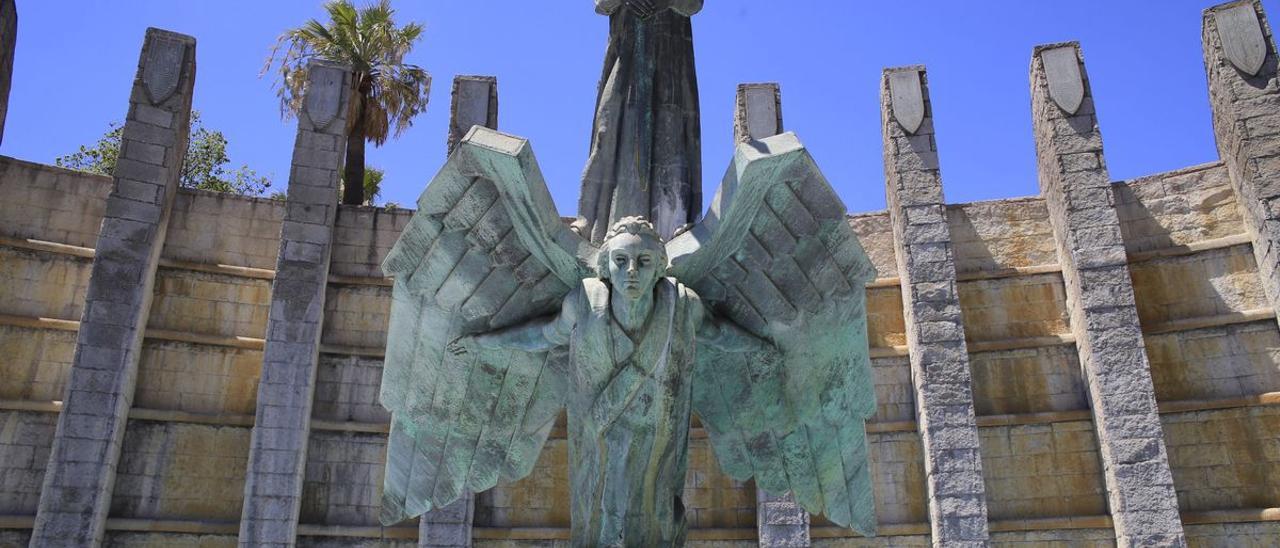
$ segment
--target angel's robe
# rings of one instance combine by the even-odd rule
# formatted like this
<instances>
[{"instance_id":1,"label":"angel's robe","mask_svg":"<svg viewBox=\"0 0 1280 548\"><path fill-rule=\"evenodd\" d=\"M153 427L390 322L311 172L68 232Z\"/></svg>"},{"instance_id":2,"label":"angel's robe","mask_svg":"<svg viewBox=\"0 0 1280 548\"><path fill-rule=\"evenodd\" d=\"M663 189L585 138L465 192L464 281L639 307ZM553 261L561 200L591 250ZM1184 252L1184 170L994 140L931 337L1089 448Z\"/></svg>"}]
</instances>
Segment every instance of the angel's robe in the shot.
<instances>
[{"instance_id":1,"label":"angel's robe","mask_svg":"<svg viewBox=\"0 0 1280 548\"><path fill-rule=\"evenodd\" d=\"M702 205L699 107L690 17L702 8L702 0L665 0L671 6L643 19L621 0L596 0L596 11L610 16L609 39L598 91L589 158L583 174L579 208L581 234L599 244L614 221L626 216L643 216L649 219L664 239L670 238L677 228L696 220Z\"/></svg>"},{"instance_id":2,"label":"angel's robe","mask_svg":"<svg viewBox=\"0 0 1280 548\"><path fill-rule=\"evenodd\" d=\"M569 335L570 375L575 388L569 396L568 417L572 491L571 495L572 539L595 546L682 546L687 526L681 496L686 476L692 378L697 324L695 308L703 306L694 292L670 278L663 278L656 284L654 305L649 318L632 340L614 318L610 306L610 285L604 281L586 278L572 296L578 309L578 321Z\"/></svg>"}]
</instances>

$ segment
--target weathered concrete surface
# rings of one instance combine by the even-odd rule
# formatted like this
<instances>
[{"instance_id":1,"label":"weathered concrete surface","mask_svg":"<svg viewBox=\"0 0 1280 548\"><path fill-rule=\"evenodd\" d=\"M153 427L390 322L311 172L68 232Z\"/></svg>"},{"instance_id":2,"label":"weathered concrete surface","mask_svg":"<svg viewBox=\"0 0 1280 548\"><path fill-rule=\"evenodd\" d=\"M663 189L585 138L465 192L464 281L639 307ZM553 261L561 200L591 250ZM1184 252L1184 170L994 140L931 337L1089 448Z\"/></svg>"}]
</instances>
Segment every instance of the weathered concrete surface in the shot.
<instances>
[{"instance_id":1,"label":"weathered concrete surface","mask_svg":"<svg viewBox=\"0 0 1280 548\"><path fill-rule=\"evenodd\" d=\"M292 546L295 542L302 492L328 276L333 229L337 211L337 191L345 139L346 96L349 92L350 68L327 62L313 62L309 68L309 83L304 112L300 113L276 270L273 282L261 377L244 490L244 503L240 523L239 543L249 546Z\"/></svg>"},{"instance_id":2,"label":"weathered concrete surface","mask_svg":"<svg viewBox=\"0 0 1280 548\"><path fill-rule=\"evenodd\" d=\"M1216 162L1114 183L1111 187L1128 254L1167 248L1233 236L1244 233L1241 209L1231 185L1231 179L1225 164Z\"/></svg>"},{"instance_id":3,"label":"weathered concrete surface","mask_svg":"<svg viewBox=\"0 0 1280 548\"><path fill-rule=\"evenodd\" d=\"M206 414L251 415L255 412L258 380L261 371L263 352L259 350L153 339L145 341L142 348L134 401L136 407L157 410L167 410Z\"/></svg>"},{"instance_id":4,"label":"weathered concrete surface","mask_svg":"<svg viewBox=\"0 0 1280 548\"><path fill-rule=\"evenodd\" d=\"M57 417L51 414L21 411L0 411L0 487L5 495L0 500L0 515L32 515L37 511L51 443L56 429ZM0 539L0 546L6 545Z\"/></svg>"},{"instance_id":5,"label":"weathered concrete surface","mask_svg":"<svg viewBox=\"0 0 1280 548\"><path fill-rule=\"evenodd\" d=\"M992 521L1103 515L1108 511L1097 443L1092 424L1087 420L1046 424L982 427L980 431L987 500Z\"/></svg>"},{"instance_id":6,"label":"weathered concrete surface","mask_svg":"<svg viewBox=\"0 0 1280 548\"><path fill-rule=\"evenodd\" d=\"M102 540L129 408L132 402L142 340L151 301L153 283L186 148L195 71L195 40L189 36L148 28L123 130L120 155L100 232L78 335L74 363L50 456L31 545L99 544Z\"/></svg>"},{"instance_id":7,"label":"weathered concrete surface","mask_svg":"<svg viewBox=\"0 0 1280 548\"><path fill-rule=\"evenodd\" d=\"M906 335L916 396L917 424L924 446L932 545L936 546L980 546L988 543L987 507L964 322L957 288L955 260L943 197L926 75L922 66L887 69L882 78L881 97L886 193L894 240L903 299ZM908 101L913 104L899 106L895 101Z\"/></svg>"},{"instance_id":8,"label":"weathered concrete surface","mask_svg":"<svg viewBox=\"0 0 1280 548\"><path fill-rule=\"evenodd\" d=\"M0 0L0 144L3 140L5 123L7 116L9 93L11 88L13 65L16 44L18 16L14 0Z\"/></svg>"},{"instance_id":9,"label":"weathered concrete surface","mask_svg":"<svg viewBox=\"0 0 1280 548\"><path fill-rule=\"evenodd\" d=\"M0 188L9 198L0 202L0 235L13 238L29 238L78 246L93 247L96 243L106 204L106 199L113 188L111 177L89 174L0 156Z\"/></svg>"},{"instance_id":10,"label":"weathered concrete surface","mask_svg":"<svg viewBox=\"0 0 1280 548\"><path fill-rule=\"evenodd\" d=\"M323 524L365 526L377 526L382 479L382 469L386 451L386 438L378 434L351 432L312 431L310 437L299 522L305 524Z\"/></svg>"},{"instance_id":11,"label":"weathered concrete surface","mask_svg":"<svg viewBox=\"0 0 1280 548\"><path fill-rule=\"evenodd\" d=\"M1280 453L1263 448L1280 446L1280 406L1267 406L1165 414L1162 418L1170 465L1177 490L1177 502L1181 511L1203 511L1271 508L1280 507L1280 491L1274 487L1280 483Z\"/></svg>"},{"instance_id":12,"label":"weathered concrete surface","mask_svg":"<svg viewBox=\"0 0 1280 548\"><path fill-rule=\"evenodd\" d=\"M197 263L231 265L271 270L275 268L280 240L279 235L286 205L284 201L267 198L242 196L222 192L182 189L176 198L162 256L166 258ZM254 336L261 336L262 331L258 330ZM218 230L209 230L214 225Z\"/></svg>"},{"instance_id":13,"label":"weathered concrete surface","mask_svg":"<svg viewBox=\"0 0 1280 548\"><path fill-rule=\"evenodd\" d=\"M250 430L244 427L131 420L128 424L111 504L111 518L172 519L198 521L233 522L240 516Z\"/></svg>"},{"instance_id":14,"label":"weathered concrete surface","mask_svg":"<svg viewBox=\"0 0 1280 548\"><path fill-rule=\"evenodd\" d=\"M1280 311L1280 77L1278 73L1275 41L1259 0L1244 0L1220 5L1205 11L1203 22L1203 48L1217 145L1243 212L1244 224L1252 240L1259 271L1271 307ZM1239 58L1231 60L1229 52L1239 52L1242 46L1259 54L1256 74L1238 68Z\"/></svg>"},{"instance_id":15,"label":"weathered concrete surface","mask_svg":"<svg viewBox=\"0 0 1280 548\"><path fill-rule=\"evenodd\" d=\"M737 91L734 130L735 142L744 142L773 136L782 133L782 115L780 89L777 83L758 83L754 84L739 84ZM757 529L761 546L810 546L809 530L810 522L809 513L796 502L794 495L772 496L757 488Z\"/></svg>"},{"instance_id":16,"label":"weathered concrete surface","mask_svg":"<svg viewBox=\"0 0 1280 548\"><path fill-rule=\"evenodd\" d=\"M1041 190L1049 206L1049 216L1054 229L1080 361L1085 371L1117 542L1120 546L1185 545L1168 463L1123 240L1106 166L1091 92L1077 43L1037 46L1031 65L1032 110ZM1085 97L1074 115L1068 115L1051 95L1049 71L1063 71L1057 78L1078 78ZM1052 59L1071 55L1076 71L1065 71L1059 64L1045 62L1046 54Z\"/></svg>"}]
</instances>

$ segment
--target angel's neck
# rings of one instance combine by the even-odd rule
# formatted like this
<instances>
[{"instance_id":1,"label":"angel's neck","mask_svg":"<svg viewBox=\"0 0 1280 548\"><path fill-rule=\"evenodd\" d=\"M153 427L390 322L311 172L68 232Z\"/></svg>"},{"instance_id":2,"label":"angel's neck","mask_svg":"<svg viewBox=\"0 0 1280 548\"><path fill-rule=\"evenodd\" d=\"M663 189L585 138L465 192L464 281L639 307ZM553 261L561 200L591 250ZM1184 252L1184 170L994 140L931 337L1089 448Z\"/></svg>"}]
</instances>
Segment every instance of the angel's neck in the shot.
<instances>
[{"instance_id":1,"label":"angel's neck","mask_svg":"<svg viewBox=\"0 0 1280 548\"><path fill-rule=\"evenodd\" d=\"M621 292L613 292L611 296L611 307L616 320L629 332L633 332L641 327L644 323L652 309L654 300L652 292L647 292L635 299L628 298Z\"/></svg>"}]
</instances>

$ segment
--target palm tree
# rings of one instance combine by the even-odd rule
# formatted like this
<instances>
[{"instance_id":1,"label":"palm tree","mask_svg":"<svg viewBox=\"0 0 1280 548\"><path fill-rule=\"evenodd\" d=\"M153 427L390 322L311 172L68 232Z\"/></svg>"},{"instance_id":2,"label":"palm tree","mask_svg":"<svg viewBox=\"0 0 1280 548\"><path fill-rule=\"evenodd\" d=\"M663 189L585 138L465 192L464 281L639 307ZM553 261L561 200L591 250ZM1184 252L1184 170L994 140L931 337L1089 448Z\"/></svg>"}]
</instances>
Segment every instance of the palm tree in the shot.
<instances>
[{"instance_id":1,"label":"palm tree","mask_svg":"<svg viewBox=\"0 0 1280 548\"><path fill-rule=\"evenodd\" d=\"M384 144L394 126L394 135L398 136L411 126L413 118L427 108L431 78L424 69L404 62L404 58L421 36L424 27L416 22L396 27L390 0L379 0L374 4L357 9L350 0L334 0L323 5L330 18L327 25L313 18L298 28L288 30L279 37L263 70L264 75L278 60L280 83L278 89L283 117L287 117L300 111L308 61L316 57L351 64L353 75L347 125L347 147L343 180L363 182L365 166L365 141L372 141L376 147ZM342 202L346 204L365 203L363 185L345 185Z\"/></svg>"},{"instance_id":2,"label":"palm tree","mask_svg":"<svg viewBox=\"0 0 1280 548\"><path fill-rule=\"evenodd\" d=\"M363 194L364 200L361 205L375 205L376 200L381 194L381 184L385 176L385 171L377 167L367 166L364 172L363 181ZM340 192L345 193L346 184L345 179L339 181Z\"/></svg>"}]
</instances>

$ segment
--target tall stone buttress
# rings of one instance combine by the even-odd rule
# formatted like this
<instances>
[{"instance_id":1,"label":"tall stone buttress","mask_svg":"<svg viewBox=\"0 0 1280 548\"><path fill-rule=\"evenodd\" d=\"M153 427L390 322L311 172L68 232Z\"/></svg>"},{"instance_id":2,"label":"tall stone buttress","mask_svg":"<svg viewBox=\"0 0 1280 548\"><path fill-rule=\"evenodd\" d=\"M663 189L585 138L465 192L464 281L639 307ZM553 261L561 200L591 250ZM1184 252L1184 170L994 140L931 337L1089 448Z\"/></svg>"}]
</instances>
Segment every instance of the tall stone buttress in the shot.
<instances>
[{"instance_id":1,"label":"tall stone buttress","mask_svg":"<svg viewBox=\"0 0 1280 548\"><path fill-rule=\"evenodd\" d=\"M447 150L447 154L451 154L456 146L472 127L477 125L497 130L498 102L496 77L487 76L456 76L453 82ZM476 495L467 494L448 506L434 509L420 517L418 546L423 548L468 547L472 546L472 531Z\"/></svg>"},{"instance_id":2,"label":"tall stone buttress","mask_svg":"<svg viewBox=\"0 0 1280 548\"><path fill-rule=\"evenodd\" d=\"M794 495L772 496L757 487L757 529L760 546L783 547L810 547L810 517L808 512L796 502ZM737 89L734 128L735 142L743 142L767 138L783 132L780 89L777 83L739 84Z\"/></svg>"},{"instance_id":3,"label":"tall stone buttress","mask_svg":"<svg viewBox=\"0 0 1280 548\"><path fill-rule=\"evenodd\" d=\"M308 67L308 84L298 122L275 276L272 286L268 323L244 488L244 497L239 534L240 546L293 546L296 540L309 437L334 226L338 204L338 186L345 147L346 108L351 76L350 67L325 61L312 61Z\"/></svg>"},{"instance_id":4,"label":"tall stone buttress","mask_svg":"<svg viewBox=\"0 0 1280 548\"><path fill-rule=\"evenodd\" d=\"M1241 205L1245 227L1252 240L1254 253L1265 293L1274 309L1280 311L1280 78L1278 74L1275 41L1259 1L1244 0L1220 5L1205 11L1203 21L1203 48L1216 141L1220 156L1227 167L1232 185Z\"/></svg>"},{"instance_id":5,"label":"tall stone buttress","mask_svg":"<svg viewBox=\"0 0 1280 548\"><path fill-rule=\"evenodd\" d=\"M912 382L916 397L917 422L925 454L925 471L932 545L937 546L980 546L988 544L987 505L973 398L971 372L957 285L955 259L942 191L941 178L925 69L920 66L885 69L881 84L881 97L886 195L901 286Z\"/></svg>"},{"instance_id":6,"label":"tall stone buttress","mask_svg":"<svg viewBox=\"0 0 1280 548\"><path fill-rule=\"evenodd\" d=\"M45 476L30 546L94 546L102 544L123 439L134 394L141 348L153 294L153 284L186 153L195 74L195 38L150 27L146 32L121 138L120 152L97 241L72 365Z\"/></svg>"},{"instance_id":7,"label":"tall stone buttress","mask_svg":"<svg viewBox=\"0 0 1280 548\"><path fill-rule=\"evenodd\" d=\"M15 52L18 17L14 0L0 0L0 143L3 142L4 129L7 116L9 94L11 86L13 66Z\"/></svg>"},{"instance_id":8,"label":"tall stone buttress","mask_svg":"<svg viewBox=\"0 0 1280 548\"><path fill-rule=\"evenodd\" d=\"M1087 384L1094 425L1099 444L1109 507L1118 546L1186 546L1176 498L1129 268L1090 87L1077 42L1038 46L1034 51L1030 72L1033 120L1041 191L1047 203L1065 285L1071 326Z\"/></svg>"}]
</instances>

